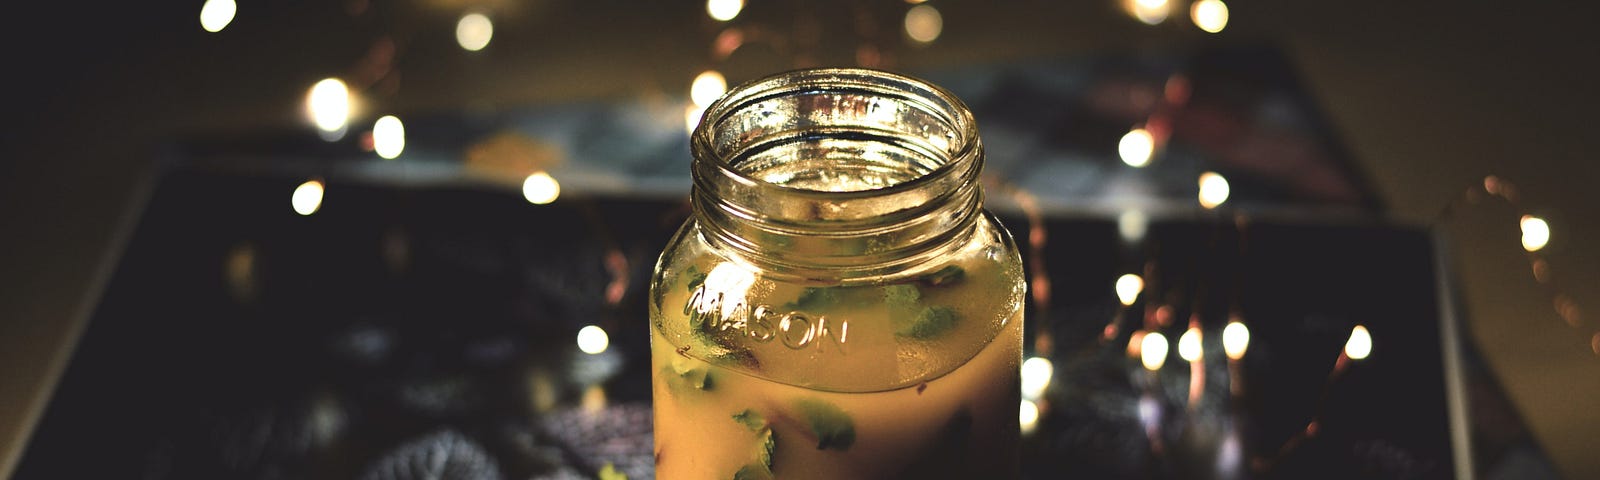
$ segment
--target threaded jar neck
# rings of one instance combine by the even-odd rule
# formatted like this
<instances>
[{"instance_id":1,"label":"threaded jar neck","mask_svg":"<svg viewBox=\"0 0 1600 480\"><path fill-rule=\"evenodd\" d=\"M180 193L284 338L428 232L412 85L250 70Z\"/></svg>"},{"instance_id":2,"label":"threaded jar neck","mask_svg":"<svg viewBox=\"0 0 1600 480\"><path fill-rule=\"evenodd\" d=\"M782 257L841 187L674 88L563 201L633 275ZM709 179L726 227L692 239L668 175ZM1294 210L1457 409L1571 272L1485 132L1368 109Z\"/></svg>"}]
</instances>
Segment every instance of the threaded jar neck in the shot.
<instances>
[{"instance_id":1,"label":"threaded jar neck","mask_svg":"<svg viewBox=\"0 0 1600 480\"><path fill-rule=\"evenodd\" d=\"M894 273L937 257L969 235L981 214L982 195L978 180L983 161L982 147L969 109L951 94L924 81L885 72L861 69L816 69L788 72L738 86L708 108L691 137L694 214L707 241L773 273L830 281Z\"/></svg>"}]
</instances>

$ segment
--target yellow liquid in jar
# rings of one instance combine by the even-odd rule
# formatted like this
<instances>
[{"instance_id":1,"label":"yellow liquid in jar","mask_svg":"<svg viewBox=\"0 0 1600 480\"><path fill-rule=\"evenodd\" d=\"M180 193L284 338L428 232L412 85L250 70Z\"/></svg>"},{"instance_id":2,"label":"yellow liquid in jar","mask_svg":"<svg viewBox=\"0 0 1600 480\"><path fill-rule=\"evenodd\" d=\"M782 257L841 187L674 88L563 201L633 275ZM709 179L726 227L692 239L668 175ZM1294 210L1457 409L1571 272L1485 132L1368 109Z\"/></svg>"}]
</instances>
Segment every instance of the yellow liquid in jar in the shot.
<instances>
[{"instance_id":1,"label":"yellow liquid in jar","mask_svg":"<svg viewBox=\"0 0 1600 480\"><path fill-rule=\"evenodd\" d=\"M1019 376L1022 336L1021 292L1003 279L1015 277L1021 267L1005 261L964 264L966 275L960 284L941 287L922 286L920 302L958 310L960 321L937 337L937 343L972 346L931 351L923 340L896 335L889 316L895 314L874 292L883 292L883 286L852 287L824 317L849 320L848 338L841 345L829 336L798 350L774 341L749 344L758 365L714 364L689 351L695 347L682 306L693 300L685 282L673 282L660 307L652 309L652 356L657 478L667 479L734 479L742 469L760 474L748 478L768 478L761 451L768 430L772 437L771 479L1012 478L1017 476ZM847 448L822 448L801 404L818 402L835 407L849 419L852 441ZM800 287L756 280L743 291L751 304L767 299L791 299L801 294ZM875 382L887 388L834 391L796 386L809 372L811 378L853 378L852 386ZM753 427L734 419L747 410L762 421ZM698 375L687 385L677 374L704 371L704 384ZM694 262L701 272L717 267L700 262ZM844 347L845 354L826 349Z\"/></svg>"}]
</instances>

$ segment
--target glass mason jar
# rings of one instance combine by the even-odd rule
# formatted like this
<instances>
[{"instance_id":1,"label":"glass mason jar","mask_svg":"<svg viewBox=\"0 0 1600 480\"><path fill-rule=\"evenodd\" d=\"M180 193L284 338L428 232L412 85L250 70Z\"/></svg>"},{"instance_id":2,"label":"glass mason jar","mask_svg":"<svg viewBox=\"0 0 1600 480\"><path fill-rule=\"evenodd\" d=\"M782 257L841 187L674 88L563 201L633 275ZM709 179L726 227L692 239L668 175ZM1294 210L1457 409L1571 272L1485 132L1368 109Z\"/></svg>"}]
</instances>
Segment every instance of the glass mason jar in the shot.
<instances>
[{"instance_id":1,"label":"glass mason jar","mask_svg":"<svg viewBox=\"0 0 1600 480\"><path fill-rule=\"evenodd\" d=\"M757 479L1016 478L1024 284L1020 256L1008 232L983 209L979 177L984 157L971 112L949 92L922 81L885 72L857 69L816 69L785 73L739 86L709 107L692 136L693 214L661 255L652 280L650 302L657 475L664 479Z\"/></svg>"}]
</instances>

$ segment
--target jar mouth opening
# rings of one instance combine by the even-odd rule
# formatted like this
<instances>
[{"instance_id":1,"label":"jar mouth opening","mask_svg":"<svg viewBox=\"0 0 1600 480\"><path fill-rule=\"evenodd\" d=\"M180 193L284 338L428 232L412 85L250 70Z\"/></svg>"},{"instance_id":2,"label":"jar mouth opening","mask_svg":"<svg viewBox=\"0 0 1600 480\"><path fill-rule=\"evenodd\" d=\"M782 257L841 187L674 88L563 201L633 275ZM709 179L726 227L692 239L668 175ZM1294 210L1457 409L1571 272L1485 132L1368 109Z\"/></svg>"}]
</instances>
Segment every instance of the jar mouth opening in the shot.
<instances>
[{"instance_id":1,"label":"jar mouth opening","mask_svg":"<svg viewBox=\"0 0 1600 480\"><path fill-rule=\"evenodd\" d=\"M734 88L707 108L690 139L697 163L706 162L694 169L698 176L711 175L746 186L787 196L823 200L842 200L889 195L920 188L975 161L981 152L976 127L968 108L950 92L919 79L877 70L853 68L831 68L789 71L749 82Z\"/></svg>"}]
</instances>

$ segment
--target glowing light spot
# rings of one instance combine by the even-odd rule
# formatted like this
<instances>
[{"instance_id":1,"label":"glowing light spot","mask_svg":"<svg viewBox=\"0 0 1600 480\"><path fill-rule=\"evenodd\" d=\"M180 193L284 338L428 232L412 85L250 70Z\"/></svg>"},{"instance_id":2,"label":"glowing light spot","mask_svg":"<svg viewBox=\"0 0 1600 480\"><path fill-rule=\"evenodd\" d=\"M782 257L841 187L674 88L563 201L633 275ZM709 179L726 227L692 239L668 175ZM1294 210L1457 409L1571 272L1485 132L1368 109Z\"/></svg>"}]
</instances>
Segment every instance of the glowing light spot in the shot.
<instances>
[{"instance_id":1,"label":"glowing light spot","mask_svg":"<svg viewBox=\"0 0 1600 480\"><path fill-rule=\"evenodd\" d=\"M1153 371L1158 370L1163 366L1167 356L1169 348L1168 342L1164 336L1158 332L1151 332L1143 336L1140 347L1140 354L1143 365L1147 370Z\"/></svg>"},{"instance_id":2,"label":"glowing light spot","mask_svg":"<svg viewBox=\"0 0 1600 480\"><path fill-rule=\"evenodd\" d=\"M1146 130L1142 128L1134 128L1122 137L1118 144L1118 153L1123 162L1132 167L1141 168L1149 164L1154 151L1154 140L1152 135Z\"/></svg>"},{"instance_id":3,"label":"glowing light spot","mask_svg":"<svg viewBox=\"0 0 1600 480\"><path fill-rule=\"evenodd\" d=\"M379 118L374 124L372 133L374 150L381 158L392 159L399 157L405 146L405 132L403 124L400 119L392 115Z\"/></svg>"},{"instance_id":4,"label":"glowing light spot","mask_svg":"<svg viewBox=\"0 0 1600 480\"><path fill-rule=\"evenodd\" d=\"M1520 226L1522 233L1522 245L1525 250L1531 252L1537 251L1545 247L1549 240L1550 234L1549 227L1546 221L1538 217L1524 215L1520 221Z\"/></svg>"},{"instance_id":5,"label":"glowing light spot","mask_svg":"<svg viewBox=\"0 0 1600 480\"><path fill-rule=\"evenodd\" d=\"M1182 334L1178 342L1178 352L1181 358L1187 361L1192 362L1198 361L1202 354L1202 339L1200 330L1196 327L1191 327Z\"/></svg>"},{"instance_id":6,"label":"glowing light spot","mask_svg":"<svg viewBox=\"0 0 1600 480\"><path fill-rule=\"evenodd\" d=\"M1144 287L1144 281L1139 275L1133 274L1125 274L1118 278L1115 283L1115 290L1119 300L1124 305L1132 305Z\"/></svg>"},{"instance_id":7,"label":"glowing light spot","mask_svg":"<svg viewBox=\"0 0 1600 480\"><path fill-rule=\"evenodd\" d=\"M576 340L579 349L585 353L590 354L598 354L604 352L607 348L609 344L609 338L606 332L600 327L593 325L588 325L579 330Z\"/></svg>"},{"instance_id":8,"label":"glowing light spot","mask_svg":"<svg viewBox=\"0 0 1600 480\"><path fill-rule=\"evenodd\" d=\"M1242 322L1234 321L1228 324L1224 329L1223 334L1223 344L1225 353L1228 358L1236 360L1241 359L1247 351L1250 337L1249 330Z\"/></svg>"},{"instance_id":9,"label":"glowing light spot","mask_svg":"<svg viewBox=\"0 0 1600 480\"><path fill-rule=\"evenodd\" d=\"M1032 357L1023 362L1021 369L1021 387L1023 399L1036 399L1042 396L1047 389L1053 374L1053 364L1049 359L1038 357Z\"/></svg>"},{"instance_id":10,"label":"glowing light spot","mask_svg":"<svg viewBox=\"0 0 1600 480\"><path fill-rule=\"evenodd\" d=\"M493 24L489 17L481 13L474 12L463 15L458 21L455 32L458 45L466 51L478 51L484 49L491 41L493 34Z\"/></svg>"},{"instance_id":11,"label":"glowing light spot","mask_svg":"<svg viewBox=\"0 0 1600 480\"><path fill-rule=\"evenodd\" d=\"M1353 329L1350 337L1345 347L1345 352L1347 356L1353 360L1362 360L1369 356L1373 346L1372 338L1367 328L1361 325L1357 325Z\"/></svg>"},{"instance_id":12,"label":"glowing light spot","mask_svg":"<svg viewBox=\"0 0 1600 480\"><path fill-rule=\"evenodd\" d=\"M607 395L604 389L601 385L591 385L583 392L580 402L580 407L582 411L590 415L599 415L604 411L608 403Z\"/></svg>"},{"instance_id":13,"label":"glowing light spot","mask_svg":"<svg viewBox=\"0 0 1600 480\"><path fill-rule=\"evenodd\" d=\"M1040 412L1036 403L1030 400L1025 399L1021 401L1019 409L1019 423L1022 433L1026 434L1032 432L1037 428L1037 424L1040 416Z\"/></svg>"},{"instance_id":14,"label":"glowing light spot","mask_svg":"<svg viewBox=\"0 0 1600 480\"><path fill-rule=\"evenodd\" d=\"M1594 353L1598 356L1600 356L1600 332L1596 332L1593 336L1591 340L1591 347Z\"/></svg>"},{"instance_id":15,"label":"glowing light spot","mask_svg":"<svg viewBox=\"0 0 1600 480\"><path fill-rule=\"evenodd\" d=\"M1132 243L1136 243L1142 240L1147 231L1148 219L1142 211L1133 209L1122 212L1117 218L1118 233L1123 241Z\"/></svg>"},{"instance_id":16,"label":"glowing light spot","mask_svg":"<svg viewBox=\"0 0 1600 480\"><path fill-rule=\"evenodd\" d=\"M685 128L688 133L692 134L699 124L705 109L705 107L691 104L686 107L684 115L685 124Z\"/></svg>"},{"instance_id":17,"label":"glowing light spot","mask_svg":"<svg viewBox=\"0 0 1600 480\"><path fill-rule=\"evenodd\" d=\"M727 89L727 84L723 74L714 70L708 70L697 75L691 84L690 95L691 100L695 105L703 108L708 106L724 94Z\"/></svg>"},{"instance_id":18,"label":"glowing light spot","mask_svg":"<svg viewBox=\"0 0 1600 480\"><path fill-rule=\"evenodd\" d=\"M345 127L351 110L351 101L349 91L345 83L336 78L327 78L316 83L309 92L307 99L307 110L313 122L321 132L330 133L342 131Z\"/></svg>"},{"instance_id":19,"label":"glowing light spot","mask_svg":"<svg viewBox=\"0 0 1600 480\"><path fill-rule=\"evenodd\" d=\"M1168 0L1125 0L1125 9L1136 18L1140 21L1149 25L1155 25L1161 23L1168 17L1170 8Z\"/></svg>"},{"instance_id":20,"label":"glowing light spot","mask_svg":"<svg viewBox=\"0 0 1600 480\"><path fill-rule=\"evenodd\" d=\"M234 0L208 0L203 4L199 17L202 28L208 32L220 32L232 21L236 14L237 6Z\"/></svg>"},{"instance_id":21,"label":"glowing light spot","mask_svg":"<svg viewBox=\"0 0 1600 480\"><path fill-rule=\"evenodd\" d=\"M743 0L708 0L706 3L706 10L708 15L715 20L724 22L732 20L741 12L744 5Z\"/></svg>"},{"instance_id":22,"label":"glowing light spot","mask_svg":"<svg viewBox=\"0 0 1600 480\"><path fill-rule=\"evenodd\" d=\"M300 215L307 216L312 214L319 210L324 194L324 185L321 181L315 180L309 180L299 185L294 191L292 195L291 202L293 209Z\"/></svg>"},{"instance_id":23,"label":"glowing light spot","mask_svg":"<svg viewBox=\"0 0 1600 480\"><path fill-rule=\"evenodd\" d=\"M1198 28L1209 33L1218 33L1226 27L1229 19L1229 10L1226 4L1220 0L1201 0L1194 3L1191 8L1191 18Z\"/></svg>"},{"instance_id":24,"label":"glowing light spot","mask_svg":"<svg viewBox=\"0 0 1600 480\"><path fill-rule=\"evenodd\" d=\"M930 5L917 5L907 11L904 21L904 28L908 37L915 42L925 44L933 42L941 35L943 26L942 16L938 10Z\"/></svg>"},{"instance_id":25,"label":"glowing light spot","mask_svg":"<svg viewBox=\"0 0 1600 480\"><path fill-rule=\"evenodd\" d=\"M1230 186L1226 179L1219 174L1212 172L1206 172L1200 175L1198 182L1199 188L1198 200L1202 207L1209 209L1215 208L1227 201L1230 194Z\"/></svg>"},{"instance_id":26,"label":"glowing light spot","mask_svg":"<svg viewBox=\"0 0 1600 480\"><path fill-rule=\"evenodd\" d=\"M544 172L536 172L527 176L522 185L522 191L525 199L531 203L541 205L552 203L559 197L560 191L559 183L552 177Z\"/></svg>"}]
</instances>

